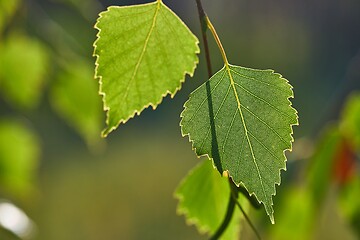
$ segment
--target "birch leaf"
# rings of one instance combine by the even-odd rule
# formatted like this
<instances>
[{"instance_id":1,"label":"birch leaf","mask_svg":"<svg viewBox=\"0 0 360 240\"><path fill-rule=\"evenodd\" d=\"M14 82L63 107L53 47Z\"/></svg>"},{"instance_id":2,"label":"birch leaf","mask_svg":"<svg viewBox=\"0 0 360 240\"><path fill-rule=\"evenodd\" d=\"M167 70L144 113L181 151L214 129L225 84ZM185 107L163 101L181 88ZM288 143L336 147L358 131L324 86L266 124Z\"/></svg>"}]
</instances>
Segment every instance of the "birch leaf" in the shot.
<instances>
[{"instance_id":1,"label":"birch leaf","mask_svg":"<svg viewBox=\"0 0 360 240\"><path fill-rule=\"evenodd\" d=\"M103 96L104 109L107 113L107 127L103 132L104 137L120 125L141 112L145 107L152 106L154 110L168 93L172 98L180 88L186 74L193 75L198 60L197 53L199 53L198 40L176 14L171 11L161 0L152 3L122 7L112 6L106 11L101 13L95 27L99 30L94 47L94 54L97 58L96 63L96 75L100 83L100 92Z\"/></svg>"},{"instance_id":2,"label":"birch leaf","mask_svg":"<svg viewBox=\"0 0 360 240\"><path fill-rule=\"evenodd\" d=\"M221 224L225 216L229 200L230 190L228 179L220 176L220 175L213 167L209 159L205 160L189 172L189 174L185 177L176 190L175 195L179 200L177 211L180 214L184 214L188 224L193 224L196 226L200 233L214 234ZM239 209L235 206L235 211L232 217L232 219L221 238L222 240L231 239L238 239L240 230L240 221L242 217ZM241 198L241 204L244 209L249 209L249 203L243 198Z\"/></svg>"},{"instance_id":3,"label":"birch leaf","mask_svg":"<svg viewBox=\"0 0 360 240\"><path fill-rule=\"evenodd\" d=\"M255 195L259 202L263 203L272 223L274 223L272 195L276 195L275 184L280 184L280 170L286 168L286 158L284 154L285 150L290 150L292 146L292 125L298 124L296 109L292 108L289 98L293 97L292 87L284 78L270 70L257 70L226 64L223 68L191 94L189 99L185 104L185 108L182 114L181 126L183 135L188 135L198 156L207 155L212 159L214 164L220 173L227 170L237 186L243 185L251 195Z\"/></svg>"}]
</instances>

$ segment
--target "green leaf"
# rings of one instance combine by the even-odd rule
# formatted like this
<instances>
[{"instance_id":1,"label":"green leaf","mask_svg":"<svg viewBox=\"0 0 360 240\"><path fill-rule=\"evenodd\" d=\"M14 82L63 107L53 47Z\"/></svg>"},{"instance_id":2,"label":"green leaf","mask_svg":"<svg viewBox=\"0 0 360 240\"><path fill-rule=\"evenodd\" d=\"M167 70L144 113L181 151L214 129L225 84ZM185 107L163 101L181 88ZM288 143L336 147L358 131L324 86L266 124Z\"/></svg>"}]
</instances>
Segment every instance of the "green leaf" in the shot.
<instances>
[{"instance_id":1,"label":"green leaf","mask_svg":"<svg viewBox=\"0 0 360 240\"><path fill-rule=\"evenodd\" d=\"M97 91L96 80L94 82L92 70L89 64L78 62L73 62L67 69L59 74L51 89L51 102L57 112L71 125L82 135L89 145L95 144L99 139L99 135L102 125L102 120L101 101Z\"/></svg>"},{"instance_id":2,"label":"green leaf","mask_svg":"<svg viewBox=\"0 0 360 240\"><path fill-rule=\"evenodd\" d=\"M0 0L0 34L1 36L1 32L6 24L8 24L9 21L12 17L17 9L19 4L19 0L14 0L10 1L6 0Z\"/></svg>"},{"instance_id":3,"label":"green leaf","mask_svg":"<svg viewBox=\"0 0 360 240\"><path fill-rule=\"evenodd\" d=\"M360 92L356 92L351 94L347 101L342 113L342 117L340 123L340 129L345 136L346 136L348 140L350 140L352 147L358 151L360 151Z\"/></svg>"},{"instance_id":4,"label":"green leaf","mask_svg":"<svg viewBox=\"0 0 360 240\"><path fill-rule=\"evenodd\" d=\"M291 186L291 188L286 191L286 195L283 200L281 207L279 207L278 220L275 226L270 228L270 235L268 239L274 239L281 240L290 239L295 240L312 239L314 223L316 222L318 213L316 208L315 208L311 194L306 188L295 186Z\"/></svg>"},{"instance_id":5,"label":"green leaf","mask_svg":"<svg viewBox=\"0 0 360 240\"><path fill-rule=\"evenodd\" d=\"M39 140L34 133L20 122L9 119L0 119L0 183L1 189L6 190L6 192L17 195L23 195L31 191L34 178L36 173L35 171L37 167L40 154Z\"/></svg>"},{"instance_id":6,"label":"green leaf","mask_svg":"<svg viewBox=\"0 0 360 240\"><path fill-rule=\"evenodd\" d=\"M22 109L30 109L35 107L39 102L45 81L45 76L48 70L48 55L42 44L36 40L20 35L11 35L1 47L0 52L0 89L6 100L15 107Z\"/></svg>"},{"instance_id":7,"label":"green leaf","mask_svg":"<svg viewBox=\"0 0 360 240\"><path fill-rule=\"evenodd\" d=\"M216 172L209 160L205 160L190 171L188 175L183 180L178 187L175 193L175 197L179 199L179 203L177 209L177 213L186 215L187 223L190 224L195 224L200 233L214 234L221 224L225 216L229 199L230 191L230 187L227 178L221 177L217 171ZM240 212L236 207L232 220L224 233L221 239L238 239L240 228ZM248 204L245 200L241 202L244 209L248 209Z\"/></svg>"},{"instance_id":8,"label":"green leaf","mask_svg":"<svg viewBox=\"0 0 360 240\"><path fill-rule=\"evenodd\" d=\"M311 166L308 172L307 180L308 184L308 189L310 190L316 204L318 205L322 204L331 182L331 177L333 173L334 163L336 159L336 156L341 146L341 140L342 142L341 134L338 129L337 125L328 125L325 129L315 147L315 151L310 161Z\"/></svg>"},{"instance_id":9,"label":"green leaf","mask_svg":"<svg viewBox=\"0 0 360 240\"><path fill-rule=\"evenodd\" d=\"M285 168L286 158L284 154L285 150L291 150L292 144L292 125L298 124L296 110L292 108L289 98L293 96L292 88L284 78L270 70L258 70L230 65L227 65L191 94L189 99L185 104L185 108L181 115L182 134L188 136L198 156L208 155L220 173L227 171L237 185L243 185L251 195L255 195L259 202L263 203L271 221L274 223L272 195L276 195L275 184L280 184L280 170Z\"/></svg>"},{"instance_id":10,"label":"green leaf","mask_svg":"<svg viewBox=\"0 0 360 240\"><path fill-rule=\"evenodd\" d=\"M359 239L360 237L360 200L359 202L360 196L360 175L358 174L352 178L350 182L341 189L338 201L339 207L343 217L345 217L350 223L358 237Z\"/></svg>"},{"instance_id":11,"label":"green leaf","mask_svg":"<svg viewBox=\"0 0 360 240\"><path fill-rule=\"evenodd\" d=\"M107 112L107 118L106 122L108 126L103 132L104 137L115 129L120 123L124 123L136 114L140 114L145 107L152 106L154 110L165 96L170 93L172 98L181 87L181 84L184 80L186 73L192 76L198 62L197 53L199 53L198 40L187 27L163 2L159 0L153 3L123 7L109 7L107 11L101 13L95 27L99 30L94 47L94 54L97 58L96 63L96 75L99 79L100 85L100 92L103 96L104 108Z\"/></svg>"}]
</instances>

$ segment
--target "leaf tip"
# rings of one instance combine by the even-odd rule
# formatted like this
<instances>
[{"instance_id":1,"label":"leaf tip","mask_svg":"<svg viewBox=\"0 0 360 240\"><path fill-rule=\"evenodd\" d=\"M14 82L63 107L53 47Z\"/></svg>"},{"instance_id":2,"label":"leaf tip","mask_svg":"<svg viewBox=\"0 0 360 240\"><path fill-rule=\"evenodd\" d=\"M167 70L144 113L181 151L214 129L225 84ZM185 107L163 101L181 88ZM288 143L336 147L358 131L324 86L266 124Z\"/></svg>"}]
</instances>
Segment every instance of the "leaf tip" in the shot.
<instances>
[{"instance_id":1,"label":"leaf tip","mask_svg":"<svg viewBox=\"0 0 360 240\"><path fill-rule=\"evenodd\" d=\"M101 133L101 137L103 138L106 138L108 135L112 130L108 128L104 129Z\"/></svg>"},{"instance_id":2,"label":"leaf tip","mask_svg":"<svg viewBox=\"0 0 360 240\"><path fill-rule=\"evenodd\" d=\"M271 223L272 224L274 225L275 224L274 215L272 214L270 215L269 216Z\"/></svg>"}]
</instances>

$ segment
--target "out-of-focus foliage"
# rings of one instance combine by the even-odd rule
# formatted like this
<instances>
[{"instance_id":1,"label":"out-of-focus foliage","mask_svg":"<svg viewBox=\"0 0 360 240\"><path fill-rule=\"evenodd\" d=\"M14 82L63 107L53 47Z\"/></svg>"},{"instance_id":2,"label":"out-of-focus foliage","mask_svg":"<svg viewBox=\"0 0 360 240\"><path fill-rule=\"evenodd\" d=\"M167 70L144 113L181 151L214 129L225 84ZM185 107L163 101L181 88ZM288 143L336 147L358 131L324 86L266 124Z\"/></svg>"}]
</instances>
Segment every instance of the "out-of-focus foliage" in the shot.
<instances>
[{"instance_id":1,"label":"out-of-focus foliage","mask_svg":"<svg viewBox=\"0 0 360 240\"><path fill-rule=\"evenodd\" d=\"M6 39L0 46L0 90L5 99L12 105L21 109L29 109L37 106L43 93L43 88L46 80L45 76L48 69L50 67L48 54L44 45L37 40L20 34L14 34L6 38Z\"/></svg>"},{"instance_id":2,"label":"out-of-focus foliage","mask_svg":"<svg viewBox=\"0 0 360 240\"><path fill-rule=\"evenodd\" d=\"M341 187L339 194L339 201L341 213L349 222L360 239L360 165L358 160L360 159L360 92L355 92L350 95L343 110L339 128L344 136L344 147L341 155L339 155L338 163L335 167L335 172Z\"/></svg>"},{"instance_id":3,"label":"out-of-focus foliage","mask_svg":"<svg viewBox=\"0 0 360 240\"><path fill-rule=\"evenodd\" d=\"M99 135L100 137L102 115L101 104L97 91L97 84L93 77L93 69L91 68L91 64L79 62L69 63L66 69L58 74L56 81L52 84L51 99L54 107L57 112L84 137L90 146L96 147L94 144L99 141Z\"/></svg>"},{"instance_id":4,"label":"out-of-focus foliage","mask_svg":"<svg viewBox=\"0 0 360 240\"><path fill-rule=\"evenodd\" d=\"M338 130L336 125L334 126L328 126L324 131L318 142L315 147L315 151L313 155L310 160L310 165L307 174L308 189L311 193L313 200L320 204L322 203L324 195L326 194L328 187L331 182L332 173L333 165L335 161L335 156L339 148L341 140L341 136Z\"/></svg>"},{"instance_id":5,"label":"out-of-focus foliage","mask_svg":"<svg viewBox=\"0 0 360 240\"><path fill-rule=\"evenodd\" d=\"M33 189L34 179L37 170L40 153L40 149L39 140L35 133L24 124L14 119L1 119L0 124L0 194L9 194L18 197L22 197L28 193Z\"/></svg>"},{"instance_id":6,"label":"out-of-focus foliage","mask_svg":"<svg viewBox=\"0 0 360 240\"><path fill-rule=\"evenodd\" d=\"M21 0L10 0L12 1L6 0L0 0L0 36L2 35L1 33L3 29L13 16L19 4L19 1Z\"/></svg>"},{"instance_id":7,"label":"out-of-focus foliage","mask_svg":"<svg viewBox=\"0 0 360 240\"><path fill-rule=\"evenodd\" d=\"M344 108L342 113L342 117L340 125L340 128L344 135L351 143L352 147L356 150L360 152L360 93L356 92L351 95L350 96L345 107Z\"/></svg>"},{"instance_id":8,"label":"out-of-focus foliage","mask_svg":"<svg viewBox=\"0 0 360 240\"><path fill-rule=\"evenodd\" d=\"M317 239L322 236L328 238L332 234L328 232L336 233L334 237L338 237L342 235L345 239L354 239L356 233L359 238L360 214L360 205L358 200L360 196L359 173L359 167L357 161L356 143L358 127L357 122L357 118L360 113L356 107L355 94L349 97L345 103L342 118L338 121L325 126L317 142L314 147L314 152L310 158L309 165L305 170L296 186L290 185L283 196L277 222L274 228L269 228L269 238L274 239ZM346 222L352 226L353 232L347 227ZM327 231L328 226L332 226L332 231Z\"/></svg>"},{"instance_id":9,"label":"out-of-focus foliage","mask_svg":"<svg viewBox=\"0 0 360 240\"><path fill-rule=\"evenodd\" d=\"M359 164L356 159L359 159L359 145L360 107L360 100L358 93L354 93L347 98L343 108L341 119L337 122L333 123L326 128L315 149L315 153L311 159L310 166L307 177L307 186L312 197L312 201L317 207L313 209L313 213L319 212L320 208L329 201L329 193L335 190L336 197L338 198L338 205L333 205L336 207L335 212L340 212L342 217L351 224L359 238L360 236L359 228L360 224L360 203L359 205L360 189L359 181L360 171ZM314 218L318 217L315 213Z\"/></svg>"},{"instance_id":10,"label":"out-of-focus foliage","mask_svg":"<svg viewBox=\"0 0 360 240\"><path fill-rule=\"evenodd\" d=\"M358 175L352 178L343 188L340 192L339 201L340 210L342 215L348 220L352 227L356 232L358 237L360 237L360 200L359 202L360 196L360 174L358 174Z\"/></svg>"},{"instance_id":11,"label":"out-of-focus foliage","mask_svg":"<svg viewBox=\"0 0 360 240\"><path fill-rule=\"evenodd\" d=\"M316 215L314 206L313 201L308 190L304 188L295 186L290 186L286 195L286 199L284 199L277 215L276 227L270 229L270 233L271 239L282 240L292 239L295 240L311 239L312 229L314 228L315 216Z\"/></svg>"},{"instance_id":12,"label":"out-of-focus foliage","mask_svg":"<svg viewBox=\"0 0 360 240\"><path fill-rule=\"evenodd\" d=\"M101 7L101 3L99 1L95 0L50 0L52 1L61 3L71 6L79 11L84 17L88 19L92 19L93 15L93 13L97 12L97 10Z\"/></svg>"},{"instance_id":13,"label":"out-of-focus foliage","mask_svg":"<svg viewBox=\"0 0 360 240\"><path fill-rule=\"evenodd\" d=\"M47 13L42 12L40 3L36 1L15 1L0 0L0 140L0 198L19 203L21 207L32 204L32 200L38 197L37 185L38 167L42 153L47 151L38 143L52 133L52 129L46 133L42 126L53 125L53 130L57 128L52 118L44 117L43 113L49 109L48 102L49 97L52 102L56 113L60 115L72 126L76 129L89 145L96 149L100 133L101 123L101 107L96 84L93 75L92 64L80 61L83 57L76 51L71 51L70 48L64 47L62 39L70 36L66 31L59 31L62 27L51 19ZM28 239L20 234L21 228L26 226L17 217L15 213L0 212L1 224L4 228L0 232L0 239ZM60 38L53 38L52 34L41 35L45 32L52 32L55 28L59 34ZM15 235L11 235L6 229L13 231ZM36 17L31 16L32 12L36 12ZM51 91L47 88L48 82L51 87ZM39 127L38 119L42 119ZM38 17L42 22L37 22ZM40 19L45 16L49 18Z\"/></svg>"}]
</instances>

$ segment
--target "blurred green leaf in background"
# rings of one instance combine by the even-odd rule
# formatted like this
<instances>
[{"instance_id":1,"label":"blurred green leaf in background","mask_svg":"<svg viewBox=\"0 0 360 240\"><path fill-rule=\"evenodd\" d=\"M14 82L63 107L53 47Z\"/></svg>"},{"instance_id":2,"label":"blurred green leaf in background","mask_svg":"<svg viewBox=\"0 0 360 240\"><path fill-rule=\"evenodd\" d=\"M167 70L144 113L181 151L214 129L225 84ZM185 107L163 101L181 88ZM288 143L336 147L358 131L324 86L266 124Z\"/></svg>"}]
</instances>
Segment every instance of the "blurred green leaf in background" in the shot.
<instances>
[{"instance_id":1,"label":"blurred green leaf in background","mask_svg":"<svg viewBox=\"0 0 360 240\"><path fill-rule=\"evenodd\" d=\"M101 103L97 88L97 84L93 77L93 69L90 64L79 62L68 63L68 67L59 73L56 80L52 85L51 92L51 98L52 104L57 112L86 140L90 147L96 148L96 144L100 142L100 132L102 128L102 119Z\"/></svg>"},{"instance_id":2,"label":"blurred green leaf in background","mask_svg":"<svg viewBox=\"0 0 360 240\"><path fill-rule=\"evenodd\" d=\"M0 194L10 194L11 196L23 198L33 190L34 190L36 178L34 178L37 174L41 150L40 144L37 134L25 124L13 119L0 119Z\"/></svg>"},{"instance_id":3,"label":"blurred green leaf in background","mask_svg":"<svg viewBox=\"0 0 360 240\"><path fill-rule=\"evenodd\" d=\"M48 54L43 44L36 39L30 38L25 35L13 34L6 39L0 46L0 90L5 99L13 106L22 109L30 109L37 106L42 96L46 78L46 74L50 66Z\"/></svg>"},{"instance_id":4,"label":"blurred green leaf in background","mask_svg":"<svg viewBox=\"0 0 360 240\"><path fill-rule=\"evenodd\" d=\"M2 35L1 33L4 27L9 23L15 12L19 4L20 0L10 0L12 1L6 0L0 0L0 36Z\"/></svg>"},{"instance_id":5,"label":"blurred green leaf in background","mask_svg":"<svg viewBox=\"0 0 360 240\"><path fill-rule=\"evenodd\" d=\"M349 97L347 101L347 103L343 110L342 115L341 123L340 124L340 128L346 138L350 141L353 148L358 152L360 152L360 92L353 92Z\"/></svg>"}]
</instances>

